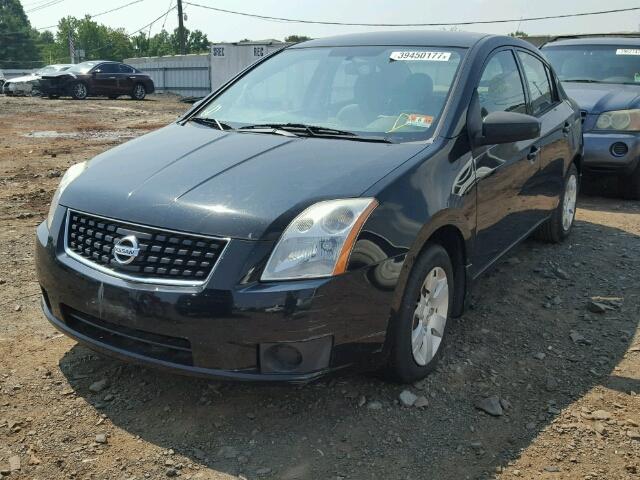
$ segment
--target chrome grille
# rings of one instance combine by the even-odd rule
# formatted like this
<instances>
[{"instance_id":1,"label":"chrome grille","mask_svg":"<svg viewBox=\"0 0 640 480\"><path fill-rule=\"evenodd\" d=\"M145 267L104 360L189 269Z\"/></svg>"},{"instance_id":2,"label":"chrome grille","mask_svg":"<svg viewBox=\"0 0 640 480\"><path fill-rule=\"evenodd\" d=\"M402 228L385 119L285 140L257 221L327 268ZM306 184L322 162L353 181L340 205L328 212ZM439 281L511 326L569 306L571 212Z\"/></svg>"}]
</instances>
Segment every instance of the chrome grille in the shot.
<instances>
[{"instance_id":1,"label":"chrome grille","mask_svg":"<svg viewBox=\"0 0 640 480\"><path fill-rule=\"evenodd\" d=\"M195 284L203 282L208 278L229 240L163 230L158 228L138 225L75 211L68 210L65 238L67 253L88 264L107 270L116 276L152 283L156 281L167 284ZM133 235L138 239L139 253L131 263L124 265L116 261L113 254L114 245L118 240Z\"/></svg>"}]
</instances>

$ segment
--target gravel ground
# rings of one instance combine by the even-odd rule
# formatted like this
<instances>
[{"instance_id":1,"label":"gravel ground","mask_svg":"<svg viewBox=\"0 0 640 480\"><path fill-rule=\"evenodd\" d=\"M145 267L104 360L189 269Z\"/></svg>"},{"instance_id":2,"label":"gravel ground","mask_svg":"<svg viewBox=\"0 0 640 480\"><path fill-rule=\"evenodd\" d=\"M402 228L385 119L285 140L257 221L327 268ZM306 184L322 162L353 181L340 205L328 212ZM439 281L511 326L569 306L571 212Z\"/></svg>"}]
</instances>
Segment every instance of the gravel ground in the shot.
<instances>
[{"instance_id":1,"label":"gravel ground","mask_svg":"<svg viewBox=\"0 0 640 480\"><path fill-rule=\"evenodd\" d=\"M65 167L169 122L187 108L175 99L155 96L143 102L90 100L82 102L0 97L0 450L0 475L13 479L136 479L178 477L189 479L263 478L284 479L474 479L478 478L607 479L640 477L640 256L640 203L582 195L575 231L566 243L556 246L527 241L476 284L470 310L454 324L441 367L426 380L413 385L389 385L374 375L350 373L301 387L216 383L149 370L98 355L57 333L41 315L33 259L34 227L45 218L49 200Z\"/></svg>"}]
</instances>

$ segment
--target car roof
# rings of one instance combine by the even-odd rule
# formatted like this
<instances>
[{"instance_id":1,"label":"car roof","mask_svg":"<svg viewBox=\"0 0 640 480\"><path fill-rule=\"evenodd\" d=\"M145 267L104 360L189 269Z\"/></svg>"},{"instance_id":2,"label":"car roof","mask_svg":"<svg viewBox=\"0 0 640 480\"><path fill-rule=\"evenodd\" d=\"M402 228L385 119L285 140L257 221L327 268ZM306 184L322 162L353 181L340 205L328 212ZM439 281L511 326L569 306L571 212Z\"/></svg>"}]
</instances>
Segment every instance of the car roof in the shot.
<instances>
[{"instance_id":1,"label":"car roof","mask_svg":"<svg viewBox=\"0 0 640 480\"><path fill-rule=\"evenodd\" d=\"M610 45L614 46L619 45L640 46L640 37L623 36L609 37L611 36L601 37L584 36L586 37L562 38L554 39L546 43L544 47L564 46L593 45Z\"/></svg>"},{"instance_id":2,"label":"car roof","mask_svg":"<svg viewBox=\"0 0 640 480\"><path fill-rule=\"evenodd\" d=\"M392 31L365 33L347 34L311 40L299 43L289 48L327 47L340 46L440 46L468 48L472 46L482 39L490 35L482 33L478 33L454 31L443 31L416 30L412 31ZM507 39L512 37L504 37Z\"/></svg>"}]
</instances>

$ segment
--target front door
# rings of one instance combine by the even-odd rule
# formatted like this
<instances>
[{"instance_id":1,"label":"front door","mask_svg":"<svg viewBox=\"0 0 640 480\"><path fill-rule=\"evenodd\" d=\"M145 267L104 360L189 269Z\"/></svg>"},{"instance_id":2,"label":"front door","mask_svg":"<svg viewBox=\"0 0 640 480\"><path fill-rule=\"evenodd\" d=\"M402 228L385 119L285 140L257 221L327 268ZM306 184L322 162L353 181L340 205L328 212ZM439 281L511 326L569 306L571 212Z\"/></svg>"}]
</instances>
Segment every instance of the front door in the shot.
<instances>
[{"instance_id":1,"label":"front door","mask_svg":"<svg viewBox=\"0 0 640 480\"><path fill-rule=\"evenodd\" d=\"M536 213L532 209L532 198L537 193L532 190L531 179L536 177L540 167L539 146L536 139L512 143L486 146L475 149L473 153L477 180L477 227L473 258L474 276L479 274L514 244L529 232L536 223ZM505 49L492 54L485 66L477 88L477 96L482 117L497 111L527 113L527 105L522 77L512 49Z\"/></svg>"},{"instance_id":2,"label":"front door","mask_svg":"<svg viewBox=\"0 0 640 480\"><path fill-rule=\"evenodd\" d=\"M118 75L119 73L118 64L114 63L104 63L95 68L93 72L92 88L92 92L99 95L118 95Z\"/></svg>"}]
</instances>

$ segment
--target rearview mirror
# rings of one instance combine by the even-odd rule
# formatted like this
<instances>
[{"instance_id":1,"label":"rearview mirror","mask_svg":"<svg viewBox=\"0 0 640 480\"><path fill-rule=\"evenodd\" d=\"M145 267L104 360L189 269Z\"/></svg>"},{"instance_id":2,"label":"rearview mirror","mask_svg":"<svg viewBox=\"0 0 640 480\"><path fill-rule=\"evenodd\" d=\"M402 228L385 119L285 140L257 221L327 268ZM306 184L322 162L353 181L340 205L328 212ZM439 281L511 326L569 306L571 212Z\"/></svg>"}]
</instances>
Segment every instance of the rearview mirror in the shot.
<instances>
[{"instance_id":1,"label":"rearview mirror","mask_svg":"<svg viewBox=\"0 0 640 480\"><path fill-rule=\"evenodd\" d=\"M510 143L536 138L540 136L541 126L540 121L536 118L530 115L513 112L492 112L485 117L482 122L482 135L474 140L477 145L486 145Z\"/></svg>"}]
</instances>

